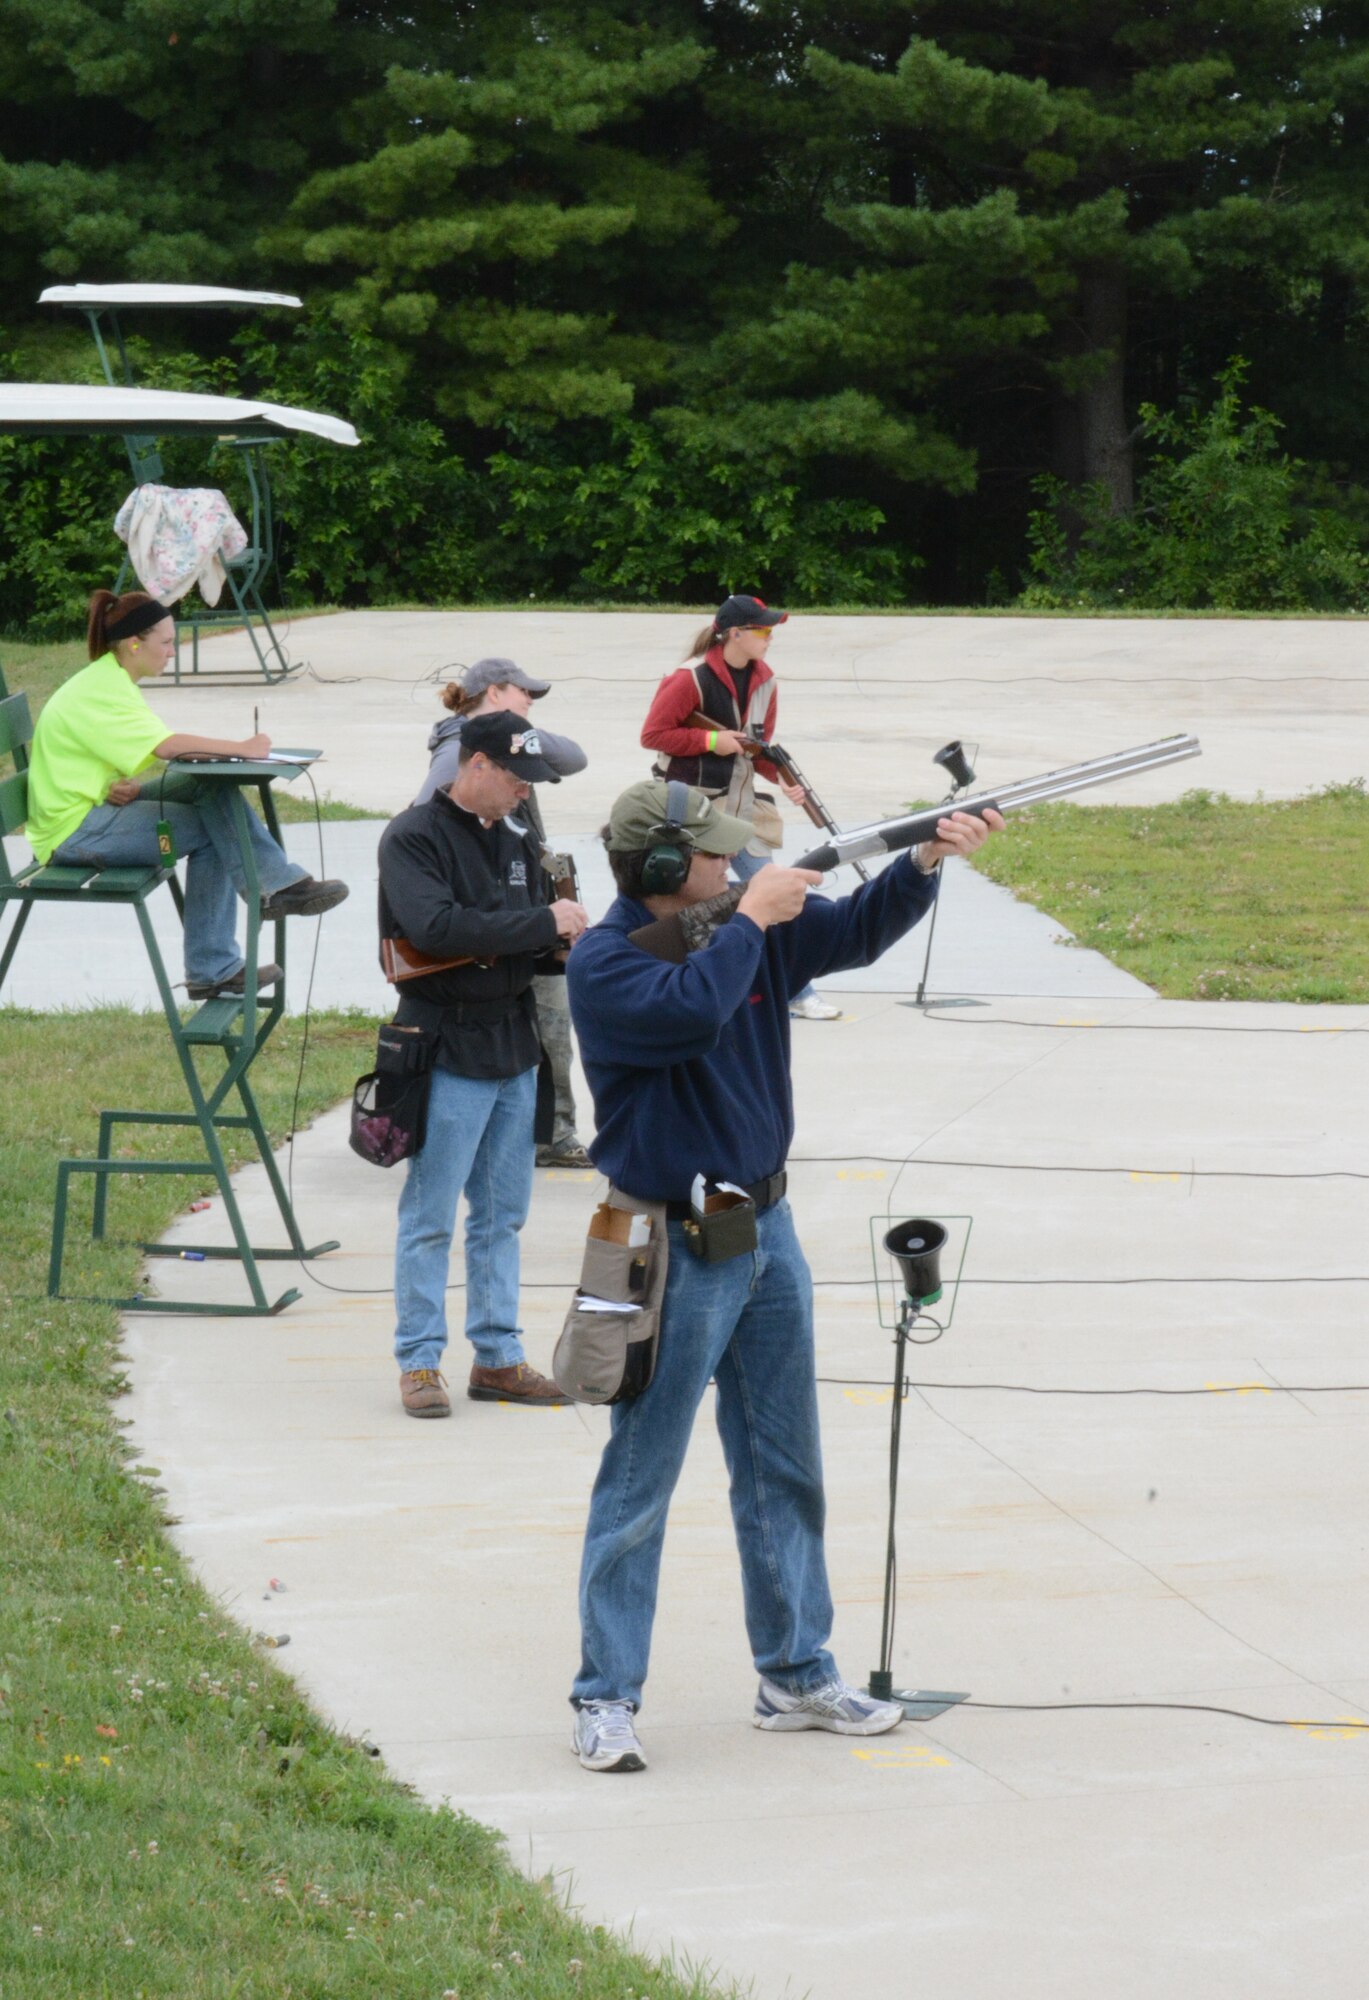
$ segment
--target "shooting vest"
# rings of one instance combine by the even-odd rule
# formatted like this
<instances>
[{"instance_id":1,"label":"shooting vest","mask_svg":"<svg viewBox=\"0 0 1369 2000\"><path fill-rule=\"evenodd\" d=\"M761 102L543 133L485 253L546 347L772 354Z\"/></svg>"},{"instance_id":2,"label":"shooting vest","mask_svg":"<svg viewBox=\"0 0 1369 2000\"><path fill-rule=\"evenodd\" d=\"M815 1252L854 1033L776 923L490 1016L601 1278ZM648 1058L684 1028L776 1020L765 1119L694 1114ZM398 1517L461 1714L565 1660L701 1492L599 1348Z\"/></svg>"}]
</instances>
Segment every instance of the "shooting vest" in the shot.
<instances>
[{"instance_id":1,"label":"shooting vest","mask_svg":"<svg viewBox=\"0 0 1369 2000\"><path fill-rule=\"evenodd\" d=\"M753 762L745 756L722 757L705 753L696 757L672 757L658 753L652 766L657 776L683 781L719 801L725 812L757 824L757 839L747 844L749 852L765 857L782 842L782 828L772 798L755 792ZM679 670L690 674L697 691L696 707L722 728L739 732L761 733L774 699L775 682L772 674L761 675L752 666L744 712L718 669L726 670L721 646L711 647L704 659Z\"/></svg>"}]
</instances>

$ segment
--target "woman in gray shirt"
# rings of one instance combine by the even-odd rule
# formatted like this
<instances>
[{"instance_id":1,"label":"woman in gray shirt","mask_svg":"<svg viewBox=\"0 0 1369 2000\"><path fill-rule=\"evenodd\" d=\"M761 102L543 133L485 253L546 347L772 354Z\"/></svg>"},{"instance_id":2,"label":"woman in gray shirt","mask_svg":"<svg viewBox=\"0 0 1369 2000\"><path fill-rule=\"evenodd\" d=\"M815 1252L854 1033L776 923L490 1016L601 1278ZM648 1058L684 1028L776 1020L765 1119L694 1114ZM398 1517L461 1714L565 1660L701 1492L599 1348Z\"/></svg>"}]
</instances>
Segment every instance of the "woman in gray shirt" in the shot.
<instances>
[{"instance_id":1,"label":"woman in gray shirt","mask_svg":"<svg viewBox=\"0 0 1369 2000\"><path fill-rule=\"evenodd\" d=\"M456 780L463 722L473 715L506 708L527 717L534 702L550 692L550 683L531 677L509 658L483 658L464 670L460 680L448 683L440 697L450 714L434 726L429 738L430 768L412 803L419 806ZM563 976L539 976L533 981L543 1045L551 1065L555 1089L555 1109L550 1143L537 1148L537 1166L587 1168L593 1165L576 1133L576 1113L570 1078L571 1028ZM574 740L548 731L539 722L537 730L542 756L561 778L577 774L587 768L587 755ZM549 844L534 790L518 810L544 847Z\"/></svg>"}]
</instances>

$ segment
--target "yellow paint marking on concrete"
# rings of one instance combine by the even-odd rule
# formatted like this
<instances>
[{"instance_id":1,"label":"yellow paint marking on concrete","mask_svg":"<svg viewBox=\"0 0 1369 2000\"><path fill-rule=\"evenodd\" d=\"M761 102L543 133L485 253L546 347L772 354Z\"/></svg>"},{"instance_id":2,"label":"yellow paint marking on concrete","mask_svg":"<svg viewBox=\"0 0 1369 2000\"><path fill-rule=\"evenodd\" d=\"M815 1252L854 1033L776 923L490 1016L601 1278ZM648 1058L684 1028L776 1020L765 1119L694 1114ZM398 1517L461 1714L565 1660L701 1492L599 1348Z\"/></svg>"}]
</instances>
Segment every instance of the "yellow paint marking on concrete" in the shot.
<instances>
[{"instance_id":1,"label":"yellow paint marking on concrete","mask_svg":"<svg viewBox=\"0 0 1369 2000\"><path fill-rule=\"evenodd\" d=\"M851 1752L852 1756L877 1768L919 1769L951 1767L952 1759L936 1753L924 1746L903 1745L889 1748L869 1747L862 1745L854 1745Z\"/></svg>"},{"instance_id":2,"label":"yellow paint marking on concrete","mask_svg":"<svg viewBox=\"0 0 1369 2000\"><path fill-rule=\"evenodd\" d=\"M1307 1024L1299 1027L1299 1032L1306 1034L1338 1035L1344 1031L1340 1027L1332 1026L1319 1026Z\"/></svg>"},{"instance_id":3,"label":"yellow paint marking on concrete","mask_svg":"<svg viewBox=\"0 0 1369 2000\"><path fill-rule=\"evenodd\" d=\"M876 1169L840 1169L837 1176L838 1180L857 1182L881 1181L887 1178L885 1168Z\"/></svg>"},{"instance_id":4,"label":"yellow paint marking on concrete","mask_svg":"<svg viewBox=\"0 0 1369 2000\"><path fill-rule=\"evenodd\" d=\"M1344 1715L1336 1720L1345 1724L1358 1724L1358 1727L1318 1727L1298 1722L1293 1725L1299 1732L1315 1740L1361 1740L1369 1736L1369 1730L1361 1718Z\"/></svg>"},{"instance_id":5,"label":"yellow paint marking on concrete","mask_svg":"<svg viewBox=\"0 0 1369 2000\"><path fill-rule=\"evenodd\" d=\"M848 1388L843 1389L843 1395L847 1401L857 1406L868 1406L891 1403L893 1397L893 1387L877 1389Z\"/></svg>"},{"instance_id":6,"label":"yellow paint marking on concrete","mask_svg":"<svg viewBox=\"0 0 1369 2000\"><path fill-rule=\"evenodd\" d=\"M320 1535L304 1535L302 1536L278 1537L264 1538L264 1545L270 1546L291 1545L298 1543L309 1543L321 1541L326 1538Z\"/></svg>"},{"instance_id":7,"label":"yellow paint marking on concrete","mask_svg":"<svg viewBox=\"0 0 1369 2000\"><path fill-rule=\"evenodd\" d=\"M1211 1391L1225 1391L1244 1396L1257 1393L1267 1395L1274 1393L1271 1386L1263 1382L1233 1383L1207 1381L1204 1386Z\"/></svg>"},{"instance_id":8,"label":"yellow paint marking on concrete","mask_svg":"<svg viewBox=\"0 0 1369 2000\"><path fill-rule=\"evenodd\" d=\"M1159 1182L1169 1182L1178 1183L1184 1178L1179 1172L1152 1172L1132 1170L1129 1176L1130 1180L1136 1183Z\"/></svg>"},{"instance_id":9,"label":"yellow paint marking on concrete","mask_svg":"<svg viewBox=\"0 0 1369 2000\"><path fill-rule=\"evenodd\" d=\"M1059 1017L1054 1024L1063 1027L1089 1028L1100 1024L1096 1019L1079 1019Z\"/></svg>"}]
</instances>

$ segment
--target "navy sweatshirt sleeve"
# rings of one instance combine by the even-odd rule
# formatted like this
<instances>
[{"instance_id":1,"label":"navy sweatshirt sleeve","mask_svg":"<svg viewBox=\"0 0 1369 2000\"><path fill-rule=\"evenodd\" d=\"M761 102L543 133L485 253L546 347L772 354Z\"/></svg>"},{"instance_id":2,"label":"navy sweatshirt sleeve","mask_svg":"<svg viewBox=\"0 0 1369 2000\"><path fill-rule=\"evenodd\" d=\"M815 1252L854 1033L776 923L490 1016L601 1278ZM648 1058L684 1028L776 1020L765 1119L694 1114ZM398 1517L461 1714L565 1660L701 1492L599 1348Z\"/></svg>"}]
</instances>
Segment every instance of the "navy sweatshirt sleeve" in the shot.
<instances>
[{"instance_id":1,"label":"navy sweatshirt sleeve","mask_svg":"<svg viewBox=\"0 0 1369 2000\"><path fill-rule=\"evenodd\" d=\"M929 909L937 894L937 878L918 869L909 852L893 859L869 884L863 884L851 895L832 902L819 895L810 896L801 915L790 924L771 927L785 965L790 994L830 973L870 965L912 928Z\"/></svg>"},{"instance_id":2,"label":"navy sweatshirt sleeve","mask_svg":"<svg viewBox=\"0 0 1369 2000\"><path fill-rule=\"evenodd\" d=\"M623 897L572 948L567 969L568 994L584 1066L595 1104L597 1135L589 1149L596 1165L624 1191L652 1198L683 1199L698 1173L751 1185L781 1168L793 1131L788 1000L814 973L869 963L910 928L931 902L934 884L904 860L850 897L831 904L815 896L792 923L772 925L763 933L746 917L736 915L680 966L656 960L630 941L630 931L652 920L646 908Z\"/></svg>"}]
</instances>

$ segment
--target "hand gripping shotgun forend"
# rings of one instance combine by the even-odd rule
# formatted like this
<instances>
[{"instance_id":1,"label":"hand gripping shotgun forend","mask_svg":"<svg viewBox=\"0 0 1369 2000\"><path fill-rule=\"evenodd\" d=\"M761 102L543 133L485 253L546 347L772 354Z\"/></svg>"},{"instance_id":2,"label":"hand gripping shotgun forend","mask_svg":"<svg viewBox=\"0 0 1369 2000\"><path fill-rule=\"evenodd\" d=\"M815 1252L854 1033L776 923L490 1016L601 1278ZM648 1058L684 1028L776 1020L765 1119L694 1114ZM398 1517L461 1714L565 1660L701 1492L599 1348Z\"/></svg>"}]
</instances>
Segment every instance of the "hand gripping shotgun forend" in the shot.
<instances>
[{"instance_id":1,"label":"hand gripping shotgun forend","mask_svg":"<svg viewBox=\"0 0 1369 2000\"><path fill-rule=\"evenodd\" d=\"M1148 744L1063 768L954 802L836 834L789 865L826 873L842 865L914 847L934 838L938 822L952 812L982 816L991 808L1006 816L1032 805L1154 770L1201 754L1200 744L1192 734L1177 734ZM682 963L689 952L704 947L718 927L734 913L745 891L738 888L628 933L633 943L666 962Z\"/></svg>"}]
</instances>

